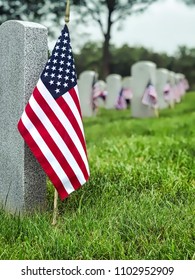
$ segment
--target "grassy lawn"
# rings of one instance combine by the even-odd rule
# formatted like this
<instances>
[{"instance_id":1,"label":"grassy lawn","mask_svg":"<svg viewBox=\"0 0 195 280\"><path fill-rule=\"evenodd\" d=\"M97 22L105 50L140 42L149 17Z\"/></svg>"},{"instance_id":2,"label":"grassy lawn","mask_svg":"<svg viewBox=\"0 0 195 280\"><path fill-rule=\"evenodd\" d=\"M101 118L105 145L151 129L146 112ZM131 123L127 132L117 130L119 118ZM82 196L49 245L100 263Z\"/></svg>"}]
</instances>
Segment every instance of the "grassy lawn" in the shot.
<instances>
[{"instance_id":1,"label":"grassy lawn","mask_svg":"<svg viewBox=\"0 0 195 280\"><path fill-rule=\"evenodd\" d=\"M195 93L191 92L186 95L183 101L172 109L167 109L160 112L160 117L151 119L131 119L129 111L101 110L96 117L84 119L84 124L91 175L87 183L63 202L59 201L59 213L58 222L55 227L51 225L53 206L53 186L48 182L47 210L43 213L37 213L30 216L21 218L12 216L0 211L0 259L68 259L72 260L79 259L146 259L159 259L182 260L195 259Z\"/></svg>"}]
</instances>

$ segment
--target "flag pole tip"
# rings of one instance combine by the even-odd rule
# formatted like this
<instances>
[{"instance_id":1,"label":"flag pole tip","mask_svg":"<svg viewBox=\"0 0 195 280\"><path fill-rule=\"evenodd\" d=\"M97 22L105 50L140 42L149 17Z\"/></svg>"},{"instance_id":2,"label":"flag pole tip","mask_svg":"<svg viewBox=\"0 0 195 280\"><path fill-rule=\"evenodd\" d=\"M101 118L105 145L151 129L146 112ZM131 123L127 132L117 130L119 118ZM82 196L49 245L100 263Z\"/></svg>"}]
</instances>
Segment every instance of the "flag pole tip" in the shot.
<instances>
[{"instance_id":1,"label":"flag pole tip","mask_svg":"<svg viewBox=\"0 0 195 280\"><path fill-rule=\"evenodd\" d=\"M67 0L66 4L65 13L65 23L68 24L70 19L70 2L71 1Z\"/></svg>"}]
</instances>

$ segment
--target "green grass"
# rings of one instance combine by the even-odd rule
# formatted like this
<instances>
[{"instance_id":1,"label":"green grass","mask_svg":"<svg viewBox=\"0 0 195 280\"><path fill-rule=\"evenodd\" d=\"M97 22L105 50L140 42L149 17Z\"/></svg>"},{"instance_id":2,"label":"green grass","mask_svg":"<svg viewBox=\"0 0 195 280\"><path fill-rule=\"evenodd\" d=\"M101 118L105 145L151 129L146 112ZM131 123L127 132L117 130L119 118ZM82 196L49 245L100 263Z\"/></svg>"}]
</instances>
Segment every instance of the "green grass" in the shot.
<instances>
[{"instance_id":1,"label":"green grass","mask_svg":"<svg viewBox=\"0 0 195 280\"><path fill-rule=\"evenodd\" d=\"M59 201L59 211L58 222L55 227L51 225L53 205L53 188L48 181L48 205L46 211L21 218L12 216L0 210L0 259L100 259L155 259L188 260L195 259L195 93L188 93L180 104L176 105L174 109L168 109L161 111L160 118L144 119L131 119L129 111L101 110L96 117L84 119L84 124L91 175L87 183L63 202Z\"/></svg>"}]
</instances>

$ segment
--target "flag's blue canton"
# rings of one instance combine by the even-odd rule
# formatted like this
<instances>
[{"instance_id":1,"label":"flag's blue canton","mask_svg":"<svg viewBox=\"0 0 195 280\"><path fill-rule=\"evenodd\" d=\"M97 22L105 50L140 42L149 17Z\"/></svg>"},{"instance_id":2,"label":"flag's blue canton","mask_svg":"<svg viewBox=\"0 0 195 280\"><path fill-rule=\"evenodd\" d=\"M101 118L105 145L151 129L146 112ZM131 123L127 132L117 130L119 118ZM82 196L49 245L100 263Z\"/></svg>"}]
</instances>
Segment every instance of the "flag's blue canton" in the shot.
<instances>
[{"instance_id":1,"label":"flag's blue canton","mask_svg":"<svg viewBox=\"0 0 195 280\"><path fill-rule=\"evenodd\" d=\"M147 89L150 85L151 87L152 85L151 81L149 81L146 87Z\"/></svg>"},{"instance_id":2,"label":"flag's blue canton","mask_svg":"<svg viewBox=\"0 0 195 280\"><path fill-rule=\"evenodd\" d=\"M76 85L77 81L75 70L74 61L70 44L70 40L69 33L67 26L65 25L60 35L52 52L52 54L47 63L42 74L41 75L41 79L44 84L47 88L53 97L56 99L68 91Z\"/></svg>"},{"instance_id":3,"label":"flag's blue canton","mask_svg":"<svg viewBox=\"0 0 195 280\"><path fill-rule=\"evenodd\" d=\"M119 97L122 97L123 93L123 89L122 87L119 93Z\"/></svg>"}]
</instances>

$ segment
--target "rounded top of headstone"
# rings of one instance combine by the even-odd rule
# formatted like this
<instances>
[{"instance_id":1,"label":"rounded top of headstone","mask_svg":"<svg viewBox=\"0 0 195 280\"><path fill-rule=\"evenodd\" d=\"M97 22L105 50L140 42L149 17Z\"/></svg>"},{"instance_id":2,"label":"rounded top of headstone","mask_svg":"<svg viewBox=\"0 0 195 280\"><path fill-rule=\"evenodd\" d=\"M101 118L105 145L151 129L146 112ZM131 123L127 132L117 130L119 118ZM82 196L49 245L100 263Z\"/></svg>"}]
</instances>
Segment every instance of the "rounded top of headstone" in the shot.
<instances>
[{"instance_id":1,"label":"rounded top of headstone","mask_svg":"<svg viewBox=\"0 0 195 280\"><path fill-rule=\"evenodd\" d=\"M80 79L84 77L94 77L94 76L98 77L98 74L94 71L90 70L87 70L83 71L81 74L80 72L79 79Z\"/></svg>"},{"instance_id":2,"label":"rounded top of headstone","mask_svg":"<svg viewBox=\"0 0 195 280\"><path fill-rule=\"evenodd\" d=\"M98 80L98 82L100 85L104 85L105 87L106 83L104 80Z\"/></svg>"},{"instance_id":3,"label":"rounded top of headstone","mask_svg":"<svg viewBox=\"0 0 195 280\"><path fill-rule=\"evenodd\" d=\"M14 20L7 20L9 21L5 21L1 26L2 27L6 27L6 26L8 27L14 25L20 25L24 27L33 28L43 29L47 29L46 27L38 23L28 21Z\"/></svg>"},{"instance_id":4,"label":"rounded top of headstone","mask_svg":"<svg viewBox=\"0 0 195 280\"><path fill-rule=\"evenodd\" d=\"M133 78L130 76L125 76L124 78L123 76L123 81L126 80L131 80Z\"/></svg>"},{"instance_id":5,"label":"rounded top of headstone","mask_svg":"<svg viewBox=\"0 0 195 280\"><path fill-rule=\"evenodd\" d=\"M133 66L137 65L136 66L142 65L140 66L144 65L154 67L156 67L156 64L154 62L150 61L139 61L133 64Z\"/></svg>"},{"instance_id":6,"label":"rounded top of headstone","mask_svg":"<svg viewBox=\"0 0 195 280\"><path fill-rule=\"evenodd\" d=\"M122 78L121 75L117 74L109 74L106 78L106 80L112 78L121 79Z\"/></svg>"},{"instance_id":7,"label":"rounded top of headstone","mask_svg":"<svg viewBox=\"0 0 195 280\"><path fill-rule=\"evenodd\" d=\"M177 74L180 79L184 79L185 77L186 76L182 73L177 73Z\"/></svg>"},{"instance_id":8,"label":"rounded top of headstone","mask_svg":"<svg viewBox=\"0 0 195 280\"><path fill-rule=\"evenodd\" d=\"M170 71L169 70L169 75L173 77L174 77L175 73L176 72Z\"/></svg>"},{"instance_id":9,"label":"rounded top of headstone","mask_svg":"<svg viewBox=\"0 0 195 280\"><path fill-rule=\"evenodd\" d=\"M135 63L134 63L131 68L131 73L133 76L134 71L143 71L141 72L151 69L149 70L153 70L152 71L156 69L156 64L150 61L140 61Z\"/></svg>"},{"instance_id":10,"label":"rounded top of headstone","mask_svg":"<svg viewBox=\"0 0 195 280\"><path fill-rule=\"evenodd\" d=\"M175 82L175 72L171 71L169 73L169 77L171 84L174 84Z\"/></svg>"},{"instance_id":11,"label":"rounded top of headstone","mask_svg":"<svg viewBox=\"0 0 195 280\"><path fill-rule=\"evenodd\" d=\"M179 74L178 76L178 73L175 73L175 79L178 81L181 79Z\"/></svg>"},{"instance_id":12,"label":"rounded top of headstone","mask_svg":"<svg viewBox=\"0 0 195 280\"><path fill-rule=\"evenodd\" d=\"M121 77L121 75L114 73L113 74L109 74L108 76L117 77Z\"/></svg>"},{"instance_id":13,"label":"rounded top of headstone","mask_svg":"<svg viewBox=\"0 0 195 280\"><path fill-rule=\"evenodd\" d=\"M97 82L100 89L101 90L105 90L106 89L106 85L105 81L101 80L97 80L99 81Z\"/></svg>"},{"instance_id":14,"label":"rounded top of headstone","mask_svg":"<svg viewBox=\"0 0 195 280\"><path fill-rule=\"evenodd\" d=\"M156 71L159 72L166 74L170 73L169 72L169 70L165 68L157 68Z\"/></svg>"},{"instance_id":15,"label":"rounded top of headstone","mask_svg":"<svg viewBox=\"0 0 195 280\"><path fill-rule=\"evenodd\" d=\"M130 86L132 81L132 77L131 76L127 76L123 78L122 81L122 85L125 86Z\"/></svg>"}]
</instances>

